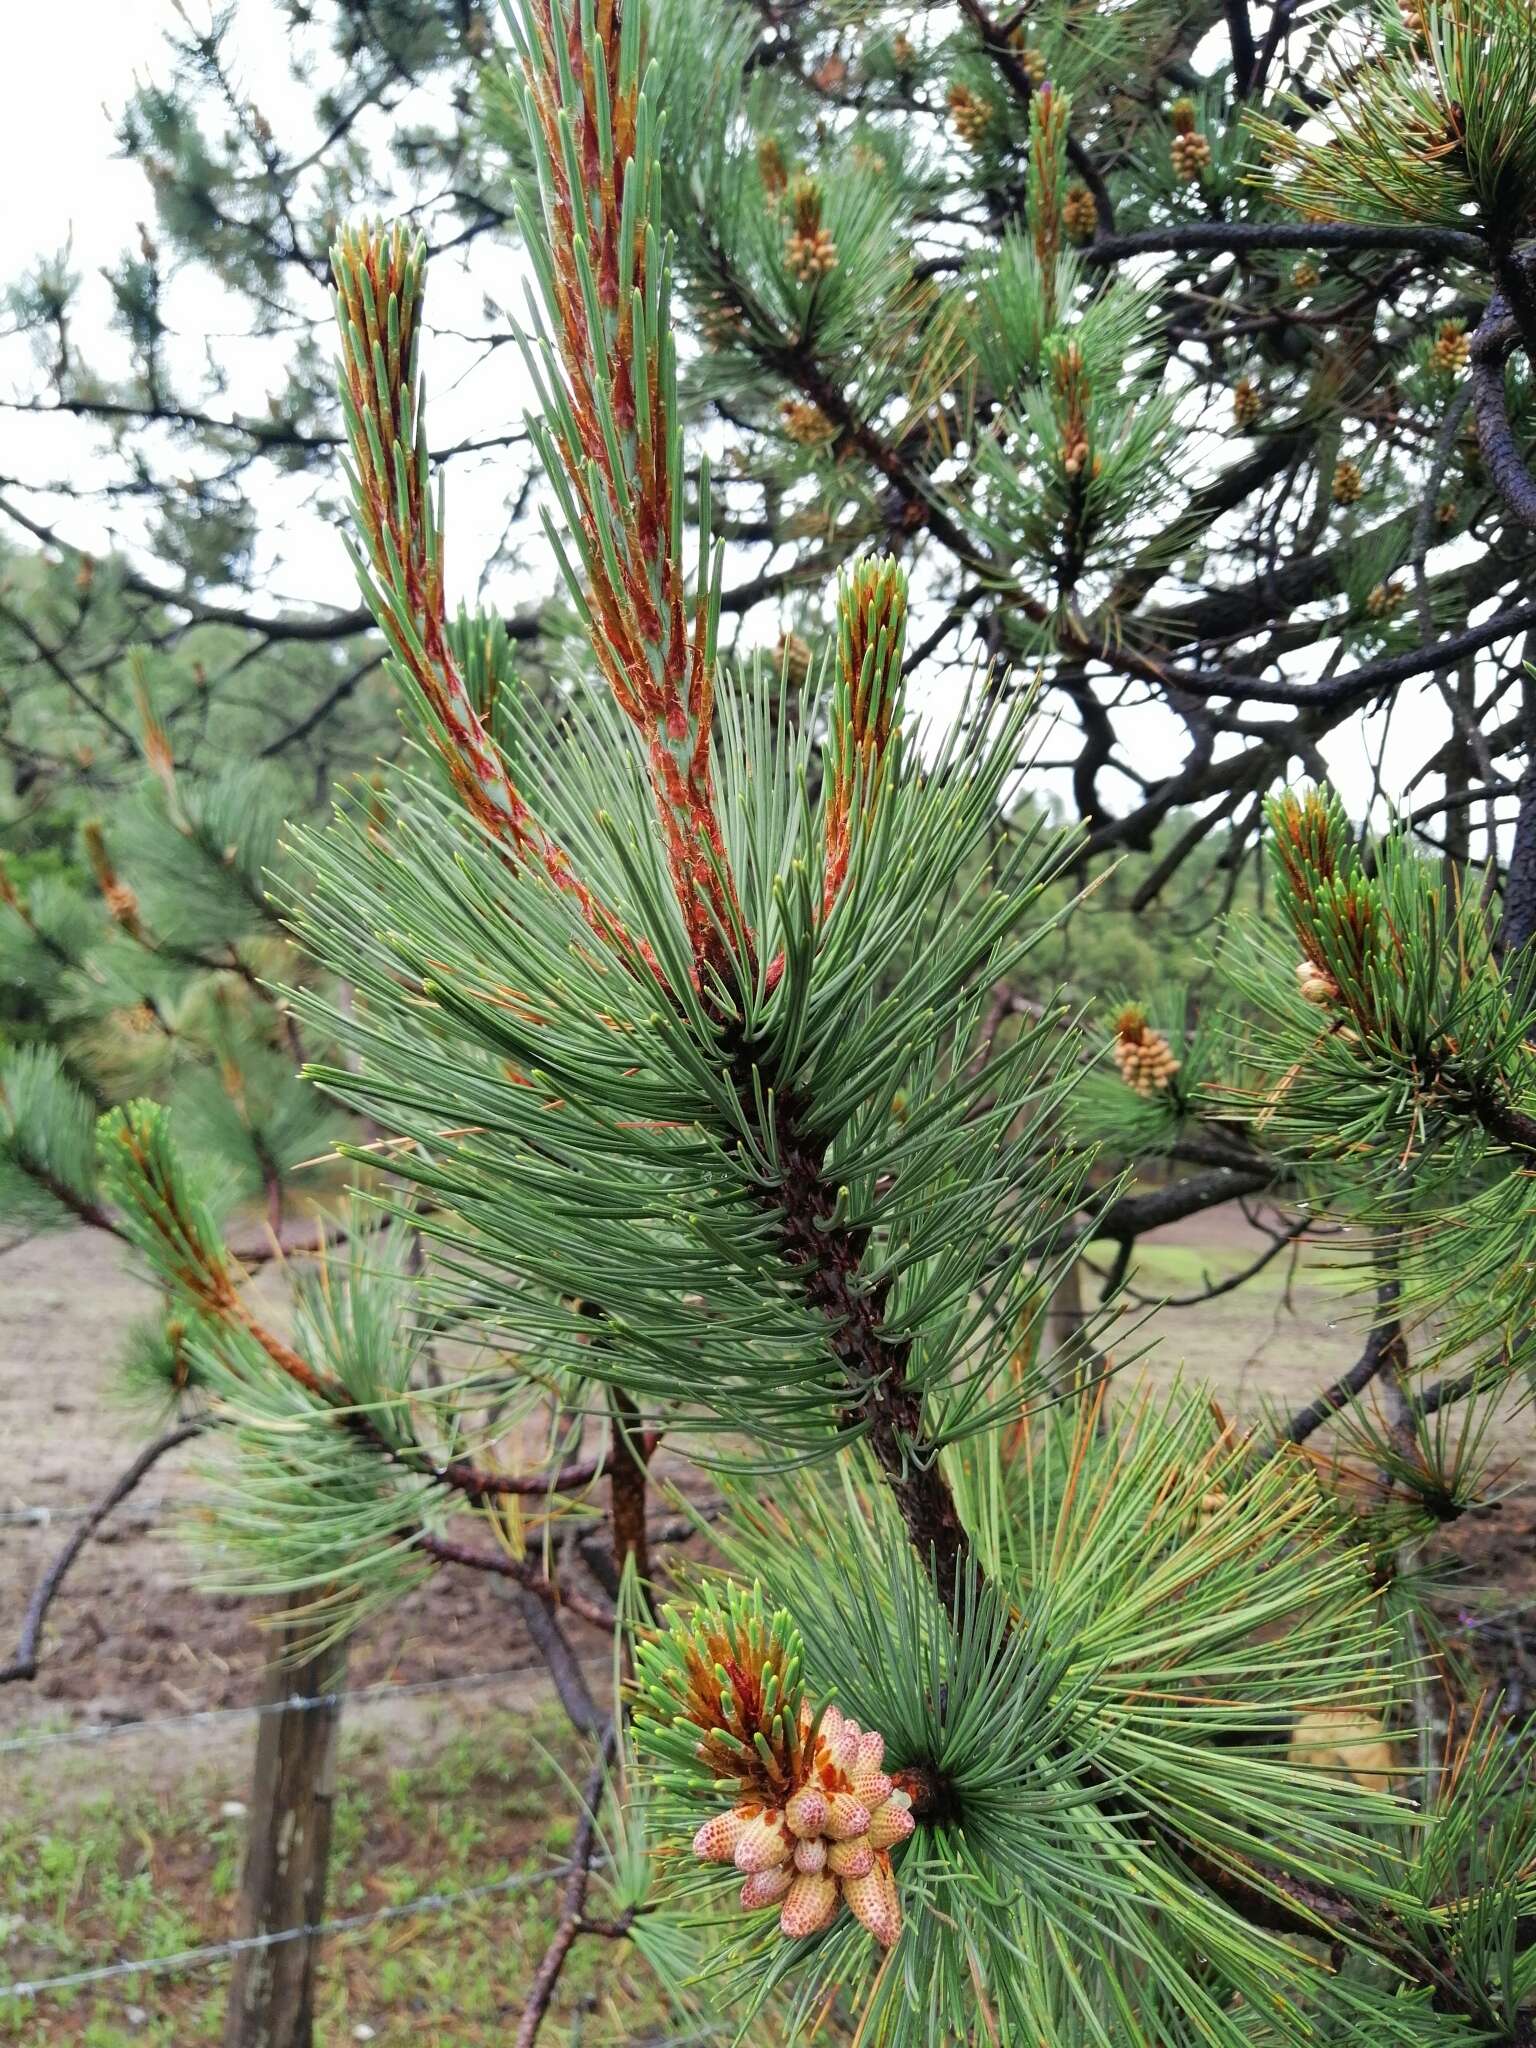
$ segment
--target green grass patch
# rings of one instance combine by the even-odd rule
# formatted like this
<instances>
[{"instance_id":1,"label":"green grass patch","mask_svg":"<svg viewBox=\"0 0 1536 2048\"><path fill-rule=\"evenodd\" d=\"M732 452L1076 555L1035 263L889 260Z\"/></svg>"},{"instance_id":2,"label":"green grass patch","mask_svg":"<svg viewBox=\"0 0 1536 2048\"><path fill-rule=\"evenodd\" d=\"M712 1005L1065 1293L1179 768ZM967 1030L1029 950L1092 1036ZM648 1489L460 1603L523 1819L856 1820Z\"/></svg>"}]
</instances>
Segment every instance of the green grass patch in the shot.
<instances>
[{"instance_id":1,"label":"green grass patch","mask_svg":"<svg viewBox=\"0 0 1536 2048\"><path fill-rule=\"evenodd\" d=\"M61 1975L120 1958L157 1958L228 1938L234 1931L245 1820L222 1809L244 1791L225 1774L191 1774L173 1796L122 1785L61 1807L40 1770L10 1791L0 1823L0 1984ZM331 1918L558 1865L571 1840L573 1800L560 1768L580 1777L585 1763L563 1720L553 1711L485 1713L407 1766L386 1762L380 1738L364 1730L343 1742L327 1916ZM327 1939L320 1970L316 2039L328 2045L371 2040L381 2048L506 2048L524 1990L554 1928L559 1885L544 1885L444 1911L398 1918ZM188 2048L220 2041L230 1965L223 1961L178 1973L143 1975L28 2000L0 2000L0 2042L107 2048ZM548 2026L548 2041L601 2048L690 2035L629 1945L585 1939L572 1952Z\"/></svg>"}]
</instances>

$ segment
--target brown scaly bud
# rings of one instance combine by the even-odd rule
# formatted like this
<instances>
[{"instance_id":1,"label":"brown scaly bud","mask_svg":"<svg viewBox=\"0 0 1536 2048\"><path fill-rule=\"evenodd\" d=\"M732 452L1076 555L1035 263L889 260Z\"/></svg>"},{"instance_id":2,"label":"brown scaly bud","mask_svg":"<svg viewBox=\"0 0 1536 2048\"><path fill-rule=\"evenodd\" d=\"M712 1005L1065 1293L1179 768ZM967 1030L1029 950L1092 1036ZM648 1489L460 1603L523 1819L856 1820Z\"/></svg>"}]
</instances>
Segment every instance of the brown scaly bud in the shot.
<instances>
[{"instance_id":1,"label":"brown scaly bud","mask_svg":"<svg viewBox=\"0 0 1536 2048\"><path fill-rule=\"evenodd\" d=\"M1257 424L1263 413L1264 405L1262 394L1252 379L1245 376L1239 380L1233 391L1233 416L1235 424L1240 431L1247 431Z\"/></svg>"},{"instance_id":2,"label":"brown scaly bud","mask_svg":"<svg viewBox=\"0 0 1536 2048\"><path fill-rule=\"evenodd\" d=\"M974 93L962 83L957 81L949 87L946 98L955 132L963 143L974 150L981 146L992 120L992 109L988 101Z\"/></svg>"},{"instance_id":3,"label":"brown scaly bud","mask_svg":"<svg viewBox=\"0 0 1536 2048\"><path fill-rule=\"evenodd\" d=\"M1364 494L1364 479L1360 466L1353 458L1343 457L1337 462L1332 477L1331 492L1334 502L1342 507L1349 507L1357 503Z\"/></svg>"},{"instance_id":4,"label":"brown scaly bud","mask_svg":"<svg viewBox=\"0 0 1536 2048\"><path fill-rule=\"evenodd\" d=\"M773 135L761 137L757 149L757 162L760 177L767 195L775 202L784 196L788 185L788 172L781 145Z\"/></svg>"},{"instance_id":5,"label":"brown scaly bud","mask_svg":"<svg viewBox=\"0 0 1536 2048\"><path fill-rule=\"evenodd\" d=\"M1447 499L1442 501L1436 506L1435 522L1440 528L1446 529L1456 526L1459 516L1459 507L1455 500Z\"/></svg>"},{"instance_id":6,"label":"brown scaly bud","mask_svg":"<svg viewBox=\"0 0 1536 2048\"><path fill-rule=\"evenodd\" d=\"M1366 611L1372 618L1383 619L1391 617L1399 610L1405 599L1406 593L1402 585L1394 581L1385 581L1376 583L1366 597Z\"/></svg>"},{"instance_id":7,"label":"brown scaly bud","mask_svg":"<svg viewBox=\"0 0 1536 2048\"><path fill-rule=\"evenodd\" d=\"M785 263L792 276L802 285L810 287L837 268L839 259L835 240L822 223L822 192L815 180L803 178L796 181L791 197L793 223L785 245Z\"/></svg>"},{"instance_id":8,"label":"brown scaly bud","mask_svg":"<svg viewBox=\"0 0 1536 2048\"><path fill-rule=\"evenodd\" d=\"M810 401L799 399L787 399L780 405L780 417L788 438L801 446L813 447L834 439L837 430L835 425L817 405Z\"/></svg>"},{"instance_id":9,"label":"brown scaly bud","mask_svg":"<svg viewBox=\"0 0 1536 2048\"><path fill-rule=\"evenodd\" d=\"M1169 118L1176 135L1185 136L1196 133L1197 111L1194 101L1187 97L1180 97L1173 102L1169 110Z\"/></svg>"},{"instance_id":10,"label":"brown scaly bud","mask_svg":"<svg viewBox=\"0 0 1536 2048\"><path fill-rule=\"evenodd\" d=\"M1320 271L1310 259L1302 258L1292 268L1290 281L1294 289L1302 293L1313 289L1320 283Z\"/></svg>"},{"instance_id":11,"label":"brown scaly bud","mask_svg":"<svg viewBox=\"0 0 1536 2048\"><path fill-rule=\"evenodd\" d=\"M1078 243L1090 241L1098 225L1097 204L1092 193L1083 184L1070 185L1063 198L1061 213L1062 224L1069 238Z\"/></svg>"},{"instance_id":12,"label":"brown scaly bud","mask_svg":"<svg viewBox=\"0 0 1536 2048\"><path fill-rule=\"evenodd\" d=\"M1449 374L1454 374L1466 368L1470 360L1470 342L1462 323L1453 320L1442 323L1437 336L1429 351L1429 364L1432 369Z\"/></svg>"},{"instance_id":13,"label":"brown scaly bud","mask_svg":"<svg viewBox=\"0 0 1536 2048\"><path fill-rule=\"evenodd\" d=\"M1192 131L1179 131L1174 137L1170 147L1170 160L1175 177L1182 183L1195 183L1212 162L1212 153L1210 144L1203 135Z\"/></svg>"},{"instance_id":14,"label":"brown scaly bud","mask_svg":"<svg viewBox=\"0 0 1536 2048\"><path fill-rule=\"evenodd\" d=\"M788 683L797 688L803 687L809 677L813 656L812 647L799 635L791 632L780 635L774 646L773 657L775 666Z\"/></svg>"},{"instance_id":15,"label":"brown scaly bud","mask_svg":"<svg viewBox=\"0 0 1536 2048\"><path fill-rule=\"evenodd\" d=\"M75 578L75 590L82 596L86 595L91 589L94 582L97 566L95 558L90 553L84 553L79 557Z\"/></svg>"},{"instance_id":16,"label":"brown scaly bud","mask_svg":"<svg viewBox=\"0 0 1536 2048\"><path fill-rule=\"evenodd\" d=\"M892 40L890 48L892 60L898 71L906 72L912 69L916 60L916 50L910 38L903 31L898 31Z\"/></svg>"},{"instance_id":17,"label":"brown scaly bud","mask_svg":"<svg viewBox=\"0 0 1536 2048\"><path fill-rule=\"evenodd\" d=\"M1116 1017L1113 1056L1122 1079L1140 1096L1148 1098L1169 1088L1180 1067L1165 1036L1151 1027L1139 1005L1130 1005Z\"/></svg>"}]
</instances>

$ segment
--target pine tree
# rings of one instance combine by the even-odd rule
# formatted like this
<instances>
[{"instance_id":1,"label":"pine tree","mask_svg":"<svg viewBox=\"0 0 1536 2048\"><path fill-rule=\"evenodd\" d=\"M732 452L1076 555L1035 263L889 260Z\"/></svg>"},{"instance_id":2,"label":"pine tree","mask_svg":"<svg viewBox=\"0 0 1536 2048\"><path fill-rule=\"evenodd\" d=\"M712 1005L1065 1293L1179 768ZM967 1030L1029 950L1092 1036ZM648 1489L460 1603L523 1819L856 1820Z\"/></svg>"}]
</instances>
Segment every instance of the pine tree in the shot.
<instances>
[{"instance_id":1,"label":"pine tree","mask_svg":"<svg viewBox=\"0 0 1536 2048\"><path fill-rule=\"evenodd\" d=\"M515 17L508 80L532 164L524 229L542 305L524 344L538 402L530 423L559 510L550 537L601 682L553 721L519 705L508 748L451 632L423 413L423 260L401 231L347 233L334 254L359 575L417 734L417 755L381 795L296 838L288 912L309 954L355 993L345 1017L312 984L286 996L302 1021L347 1049L316 1078L385 1136L398 1214L439 1248L421 1306L398 1237L374 1234L282 1338L256 1320L159 1107L113 1113L100 1139L108 1194L176 1302L182 1358L236 1445L222 1530L233 1569L255 1587L313 1588L316 1630L340 1631L435 1562L473 1556L451 1528L467 1512L489 1522L511 1570L505 1475L468 1428L465 1389L416 1376L422 1324L444 1318L495 1345L508 1391L532 1372L611 1412L620 1629L635 1641L613 1885L622 1925L662 1971L703 1970L724 1998L794 2034L834 2003L884 2042L1516 2041L1536 1978L1527 1757L1488 1715L1434 1734L1410 1547L1476 1484L1477 1421L1444 1430L1450 1389L1412 1390L1401 1331L1431 1304L1484 1399L1524 1365L1522 1173L1528 985L1495 965L1484 907L1394 840L1367 871L1335 804L1287 797L1272 816L1280 911L1304 957L1299 976L1267 930L1241 971L1262 1026L1219 1056L1247 1065L1246 1131L1377 1229L1381 1303L1336 1452L1385 1475L1364 1506L1298 1445L1234 1433L1193 1392L1107 1409L1103 1381L1062 1402L1039 1340L1043 1296L1082 1191L1075 1037L1058 1013L975 1058L984 1000L1051 927L1046 895L1072 848L1030 829L999 838L1029 701L985 690L925 721L905 701L906 578L889 557L860 556L838 587L838 627L792 724L771 672L718 659L721 560L707 463L689 516L664 188L663 61L642 51L640 12L530 7ZM1129 396L1117 460L1098 467L1087 407L1134 307L1118 290L1092 297L1009 428L1042 451L1025 484L996 466L997 502L1069 541L1082 565L1138 507L1172 425L1169 407ZM664 1607L616 1473L642 1474L647 1429L717 1449L720 1568L682 1580ZM837 202L800 182L764 221L788 297L858 280L837 320L870 303L858 237L879 208L854 177ZM1135 1006L1118 1019L1120 1087L1169 1133L1213 1121L1192 1059ZM1041 201L1014 273L1022 307L1053 320L1075 282ZM1063 102L1039 84L1034 169L1047 194L1067 151ZM864 325L868 376L890 376L903 342ZM1378 1432L1366 1390L1396 1398ZM1347 1768L1317 1766L1323 1729Z\"/></svg>"},{"instance_id":2,"label":"pine tree","mask_svg":"<svg viewBox=\"0 0 1536 2048\"><path fill-rule=\"evenodd\" d=\"M968 5L942 103L993 192L1023 181L1017 222L956 294L910 274L886 130L844 135L846 164L805 163L809 127L713 110L755 46L730 16L531 0L514 14L497 118L516 149L537 309L523 337L553 553L585 642L570 688L543 704L447 612L445 516L425 437L424 254L402 229L343 232L333 254L357 569L407 714L411 751L379 788L344 793L330 826L297 828L272 887L310 968L283 990L327 1096L374 1134L343 1149L385 1170L283 1332L258 1316L164 1104L140 1101L103 1118L98 1196L171 1297L162 1368L224 1439L220 1554L227 1584L309 1595L315 1635L336 1635L440 1565L501 1571L536 1599L613 1625L628 1673L596 1762L578 1893L523 2008L528 2043L582 1929L626 1936L665 1981L774 2039L839 2028L887 2044L1529 2043L1536 1987L1536 1817L1528 1739L1441 1685L1421 1554L1433 1531L1495 1491L1499 1404L1529 1370L1532 958L1457 861L1427 860L1401 829L1364 852L1330 795L1304 789L1267 807L1272 906L1219 949L1232 1000L1192 1011L1178 987L1129 991L1095 1044L1059 1000L996 1029L994 1005L1051 943L1085 855L1020 799L1033 699L995 666L949 700L917 701L906 629L916 580L877 542L931 537L968 578L1007 581L996 654L1111 659L1105 597L1166 564L1184 434L1148 296L1103 270L1116 201L1078 125L1144 20L1032 21L1020 40ZM1049 1292L1093 1232L1131 1243L1149 1197L1088 1176L1100 1150L1205 1163L1203 1198L1277 1180L1369 1231L1361 1362L1299 1415L1241 1433L1193 1389L1132 1398L1043 1338ZM1522 333L1519 177L1525 15L1430 9L1388 29L1388 58L1343 81L1328 142L1262 130L1301 206L1369 216L1306 226L1321 248L1370 248L1378 230L1485 267L1499 293L1473 342L1491 477L1519 516L1518 410L1502 372ZM721 655L726 514L707 458L684 458L690 406L726 392L782 450L835 579L835 620L792 692L789 665ZM1237 183L1247 130L1191 90L1158 128L1158 206L1202 205L1189 247L1234 247L1218 203ZM717 1472L714 1565L664 1568L648 1551L648 1460L660 1433ZM504 1414L550 1400L556 1417L604 1416L604 1452L536 1473L507 1466ZM613 1606L580 1590L553 1538L609 1479ZM1389 191L1366 179L1387 113L1422 115L1430 79L1465 91ZM1309 457L1322 518L1390 487L1327 434ZM1364 635L1391 630L1379 544L1349 554ZM440 1329L477 1338L486 1357L464 1380L423 1369ZM14 1121L77 1162L86 1124L36 1110ZM905 34L879 60L908 92L932 65ZM676 309L711 320L709 350L685 361ZM1233 29L1238 99L1269 58ZM1508 59L1483 111L1473 57Z\"/></svg>"}]
</instances>

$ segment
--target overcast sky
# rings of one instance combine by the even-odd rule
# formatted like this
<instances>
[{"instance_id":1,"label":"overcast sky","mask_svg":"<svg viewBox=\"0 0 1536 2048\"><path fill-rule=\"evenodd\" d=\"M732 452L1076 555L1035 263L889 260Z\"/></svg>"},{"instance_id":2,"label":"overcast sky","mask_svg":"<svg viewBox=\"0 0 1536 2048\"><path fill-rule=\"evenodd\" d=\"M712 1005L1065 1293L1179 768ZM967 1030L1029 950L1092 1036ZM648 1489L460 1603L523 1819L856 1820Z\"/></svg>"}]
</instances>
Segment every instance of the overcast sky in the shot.
<instances>
[{"instance_id":1,"label":"overcast sky","mask_svg":"<svg viewBox=\"0 0 1536 2048\"><path fill-rule=\"evenodd\" d=\"M36 0L7 10L8 118L0 127L0 186L11 198L0 214L0 278L9 280L70 241L73 265L86 281L80 316L84 351L112 366L111 345L98 345L108 301L96 272L136 239L136 223L153 213L142 173L116 156L114 119L137 80L166 75L164 35L178 24L172 0ZM273 484L259 509L271 530L259 563L261 587L277 602L352 603L351 575L335 533L299 509L313 483ZM502 348L482 368L465 344L434 339L429 365L433 441L501 430L516 422L525 394L514 350ZM301 141L308 128L308 98L288 74L283 16L275 0L242 0L237 48L242 86L284 140ZM254 349L228 330L233 311L224 296L183 279L171 303L182 361L193 363L211 336L231 376L230 405L259 409L273 377L271 343ZM467 596L479 586L478 567L503 536L508 498L518 479L504 461L454 469L449 501L450 581ZM483 294L510 308L521 299L517 259L480 243L470 266L434 273L428 324L484 331ZM3 472L41 478L87 474L93 435L66 422L21 420L5 415ZM1388 742L1386 786L1390 793L1447 721L1428 685L1414 685L1397 702ZM1381 725L1354 722L1326 746L1328 763L1352 809L1366 800ZM106 515L39 494L26 505L84 547L134 539L133 513ZM0 337L0 389L17 389L28 379L18 342ZM488 593L509 607L535 596L543 575L497 579ZM1144 760L1167 756L1174 734L1170 720L1146 714ZM186 0L195 20L207 0ZM764 617L762 637L771 638L776 621Z\"/></svg>"}]
</instances>

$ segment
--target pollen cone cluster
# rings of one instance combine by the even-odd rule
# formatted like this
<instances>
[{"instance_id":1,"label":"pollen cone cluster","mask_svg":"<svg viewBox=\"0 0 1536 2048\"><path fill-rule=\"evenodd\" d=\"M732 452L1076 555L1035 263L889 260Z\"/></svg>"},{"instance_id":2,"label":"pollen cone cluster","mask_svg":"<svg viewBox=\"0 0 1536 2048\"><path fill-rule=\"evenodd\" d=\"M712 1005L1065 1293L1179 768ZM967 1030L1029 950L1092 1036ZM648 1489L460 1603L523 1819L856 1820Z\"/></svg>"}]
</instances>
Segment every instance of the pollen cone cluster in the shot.
<instances>
[{"instance_id":1,"label":"pollen cone cluster","mask_svg":"<svg viewBox=\"0 0 1536 2048\"><path fill-rule=\"evenodd\" d=\"M1143 1013L1133 1006L1123 1011L1117 1019L1114 1059L1123 1080L1140 1096L1149 1097L1169 1087L1181 1064L1174 1056L1167 1038L1149 1025Z\"/></svg>"},{"instance_id":2,"label":"pollen cone cluster","mask_svg":"<svg viewBox=\"0 0 1536 2048\"><path fill-rule=\"evenodd\" d=\"M913 1832L911 1801L885 1768L885 1741L830 1704L816 1709L802 1684L803 1644L786 1612L768 1613L759 1589L708 1581L687 1613L666 1610L667 1628L636 1644L635 1728L640 1751L656 1783L686 1808L703 1799L714 1809L701 1825L689 1818L692 1854L705 1863L735 1866L741 1877L740 1904L747 1913L776 1909L782 1935L798 1941L829 1926L844 1904L885 1948L896 1943L903 1921L890 1852Z\"/></svg>"},{"instance_id":3,"label":"pollen cone cluster","mask_svg":"<svg viewBox=\"0 0 1536 2048\"><path fill-rule=\"evenodd\" d=\"M779 1807L748 1800L709 1818L693 1836L693 1853L706 1862L733 1863L744 1876L739 1902L747 1912L778 1906L780 1930L789 1939L807 1938L829 1925L843 1903L883 1946L892 1947L902 1928L900 1903L888 1851L913 1831L910 1799L883 1770L884 1737L827 1706L812 1740L810 1707L801 1706L805 1776Z\"/></svg>"}]
</instances>

